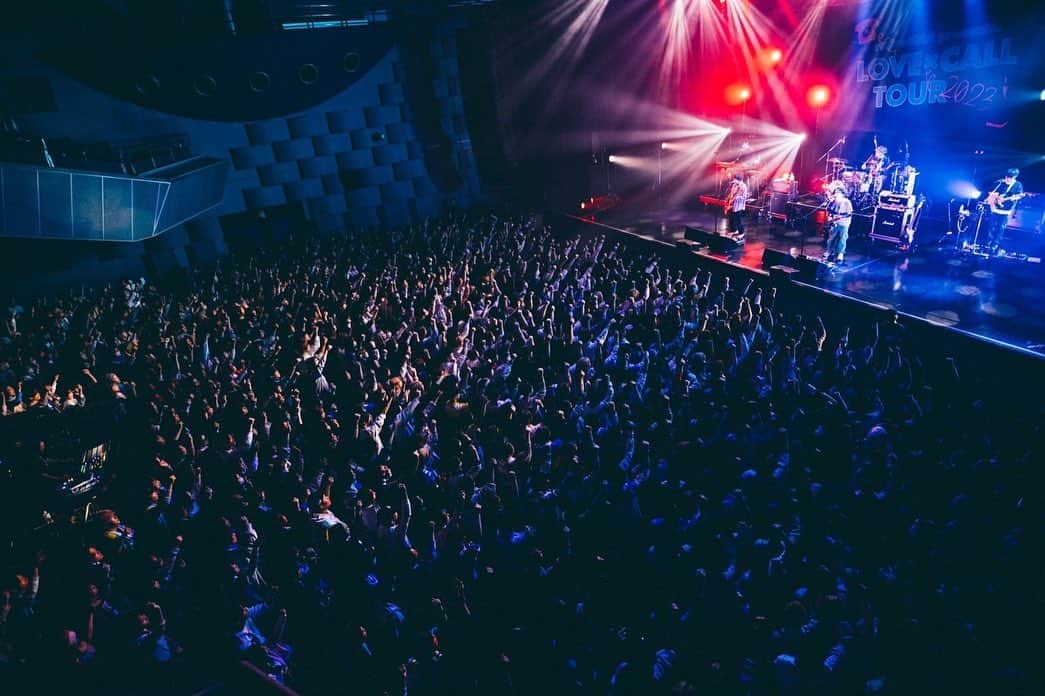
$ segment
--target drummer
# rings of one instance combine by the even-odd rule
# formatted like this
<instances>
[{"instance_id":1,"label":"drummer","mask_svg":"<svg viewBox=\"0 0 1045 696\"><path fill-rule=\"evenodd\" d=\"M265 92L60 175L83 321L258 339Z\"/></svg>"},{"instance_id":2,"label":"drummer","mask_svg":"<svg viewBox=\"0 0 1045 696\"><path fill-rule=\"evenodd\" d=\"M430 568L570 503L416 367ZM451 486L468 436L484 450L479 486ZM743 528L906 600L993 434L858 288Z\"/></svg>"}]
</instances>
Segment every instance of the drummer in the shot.
<instances>
[{"instance_id":1,"label":"drummer","mask_svg":"<svg viewBox=\"0 0 1045 696\"><path fill-rule=\"evenodd\" d=\"M880 144L861 166L862 169L870 172L872 177L877 176L886 170L891 162L888 156L888 148Z\"/></svg>"},{"instance_id":2,"label":"drummer","mask_svg":"<svg viewBox=\"0 0 1045 696\"><path fill-rule=\"evenodd\" d=\"M889 148L884 145L878 145L875 150L860 166L861 169L865 169L870 180L876 191L881 190L885 177L885 170L889 168Z\"/></svg>"}]
</instances>

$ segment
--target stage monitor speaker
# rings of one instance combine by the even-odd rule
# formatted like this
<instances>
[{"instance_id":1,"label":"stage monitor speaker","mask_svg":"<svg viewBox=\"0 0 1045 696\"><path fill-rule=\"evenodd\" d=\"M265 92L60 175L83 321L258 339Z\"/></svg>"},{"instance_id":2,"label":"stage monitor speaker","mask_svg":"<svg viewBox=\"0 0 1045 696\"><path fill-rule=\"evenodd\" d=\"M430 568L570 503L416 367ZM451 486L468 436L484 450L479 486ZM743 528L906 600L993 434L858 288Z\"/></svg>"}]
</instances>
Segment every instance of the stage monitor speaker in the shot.
<instances>
[{"instance_id":1,"label":"stage monitor speaker","mask_svg":"<svg viewBox=\"0 0 1045 696\"><path fill-rule=\"evenodd\" d=\"M1042 259L1045 255L1045 239L1033 229L1018 229L1009 227L1004 230L1000 243L1000 249L1004 251L1006 255L1014 255L1018 257L1026 257L1032 259Z\"/></svg>"},{"instance_id":2,"label":"stage monitor speaker","mask_svg":"<svg viewBox=\"0 0 1045 696\"><path fill-rule=\"evenodd\" d=\"M776 265L769 268L769 272L772 284L775 286L781 286L789 284L794 279L800 277L800 271L790 266L784 265Z\"/></svg>"},{"instance_id":3,"label":"stage monitor speaker","mask_svg":"<svg viewBox=\"0 0 1045 696\"><path fill-rule=\"evenodd\" d=\"M821 279L827 276L829 271L829 267L817 259L806 256L800 256L794 260L794 265L797 269L799 273L799 279L808 282L813 282Z\"/></svg>"},{"instance_id":4,"label":"stage monitor speaker","mask_svg":"<svg viewBox=\"0 0 1045 696\"><path fill-rule=\"evenodd\" d=\"M722 235L712 235L708 245L710 250L714 253L729 253L735 251L741 247L741 244L731 237Z\"/></svg>"},{"instance_id":5,"label":"stage monitor speaker","mask_svg":"<svg viewBox=\"0 0 1045 696\"><path fill-rule=\"evenodd\" d=\"M729 236L716 234L696 227L686 226L684 234L685 239L704 245L713 253L728 253L737 250L742 245Z\"/></svg>"},{"instance_id":6,"label":"stage monitor speaker","mask_svg":"<svg viewBox=\"0 0 1045 696\"><path fill-rule=\"evenodd\" d=\"M684 238L687 240L694 241L703 244L708 244L712 233L700 228L694 227L687 225L684 232Z\"/></svg>"},{"instance_id":7,"label":"stage monitor speaker","mask_svg":"<svg viewBox=\"0 0 1045 696\"><path fill-rule=\"evenodd\" d=\"M788 253L766 247L763 252L762 263L763 268L767 269L776 266L795 266L796 257L793 257Z\"/></svg>"},{"instance_id":8,"label":"stage monitor speaker","mask_svg":"<svg viewBox=\"0 0 1045 696\"><path fill-rule=\"evenodd\" d=\"M1040 232L1045 221L1045 209L1025 207L1019 206L1012 214L1009 221L1006 226L1009 230L1025 230L1029 232Z\"/></svg>"}]
</instances>

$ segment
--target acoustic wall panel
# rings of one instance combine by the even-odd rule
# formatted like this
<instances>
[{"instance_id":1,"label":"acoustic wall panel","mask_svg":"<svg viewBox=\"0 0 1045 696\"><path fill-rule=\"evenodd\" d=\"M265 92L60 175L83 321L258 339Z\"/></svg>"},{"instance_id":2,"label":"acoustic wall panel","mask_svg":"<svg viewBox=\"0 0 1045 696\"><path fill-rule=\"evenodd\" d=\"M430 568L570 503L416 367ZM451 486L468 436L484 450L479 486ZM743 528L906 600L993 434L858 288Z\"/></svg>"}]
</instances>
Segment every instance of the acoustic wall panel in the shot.
<instances>
[{"instance_id":1,"label":"acoustic wall panel","mask_svg":"<svg viewBox=\"0 0 1045 696\"><path fill-rule=\"evenodd\" d=\"M286 120L279 118L263 121L259 121L246 124L246 130L249 141L252 145L272 144L273 143L290 139L290 132Z\"/></svg>"},{"instance_id":2,"label":"acoustic wall panel","mask_svg":"<svg viewBox=\"0 0 1045 696\"><path fill-rule=\"evenodd\" d=\"M287 121L289 133L291 138L303 138L317 136L329 133L326 115L322 112L317 110L308 112L289 118Z\"/></svg>"},{"instance_id":3,"label":"acoustic wall panel","mask_svg":"<svg viewBox=\"0 0 1045 696\"><path fill-rule=\"evenodd\" d=\"M352 208L361 207L375 207L381 204L381 193L379 188L375 187L364 187L348 191L345 196L349 206Z\"/></svg>"},{"instance_id":4,"label":"acoustic wall panel","mask_svg":"<svg viewBox=\"0 0 1045 696\"><path fill-rule=\"evenodd\" d=\"M402 145L387 144L373 149L374 159L376 165L391 165L408 159L406 147Z\"/></svg>"},{"instance_id":5,"label":"acoustic wall panel","mask_svg":"<svg viewBox=\"0 0 1045 696\"><path fill-rule=\"evenodd\" d=\"M374 165L373 155L369 149L365 150L355 150L338 154L336 158L339 170L344 170L364 169Z\"/></svg>"},{"instance_id":6,"label":"acoustic wall panel","mask_svg":"<svg viewBox=\"0 0 1045 696\"><path fill-rule=\"evenodd\" d=\"M273 144L273 149L276 158L279 162L300 161L315 156L315 152L312 139L310 138L299 138L293 140L277 142Z\"/></svg>"},{"instance_id":7,"label":"acoustic wall panel","mask_svg":"<svg viewBox=\"0 0 1045 696\"><path fill-rule=\"evenodd\" d=\"M321 178L322 182L324 193L328 195L333 194L344 194L345 189L342 181L340 175L336 174L329 175L325 175Z\"/></svg>"},{"instance_id":8,"label":"acoustic wall panel","mask_svg":"<svg viewBox=\"0 0 1045 696\"><path fill-rule=\"evenodd\" d=\"M302 178L318 178L323 176L337 173L338 169L338 165L337 158L333 156L317 156L306 159L299 160L299 167Z\"/></svg>"},{"instance_id":9,"label":"acoustic wall panel","mask_svg":"<svg viewBox=\"0 0 1045 696\"><path fill-rule=\"evenodd\" d=\"M279 162L258 168L259 177L260 181L263 186L272 186L298 180L300 177L299 169L296 162Z\"/></svg>"},{"instance_id":10,"label":"acoustic wall panel","mask_svg":"<svg viewBox=\"0 0 1045 696\"><path fill-rule=\"evenodd\" d=\"M230 153L234 167L238 170L247 169L252 169L272 163L276 160L272 146L268 144L263 145L246 146L231 148Z\"/></svg>"},{"instance_id":11,"label":"acoustic wall panel","mask_svg":"<svg viewBox=\"0 0 1045 696\"><path fill-rule=\"evenodd\" d=\"M248 208L253 209L259 209L268 207L281 205L287 202L282 186L277 185L244 190L244 197Z\"/></svg>"},{"instance_id":12,"label":"acoustic wall panel","mask_svg":"<svg viewBox=\"0 0 1045 696\"><path fill-rule=\"evenodd\" d=\"M321 180L317 178L311 178L284 184L284 189L287 201L304 201L325 196L323 185Z\"/></svg>"},{"instance_id":13,"label":"acoustic wall panel","mask_svg":"<svg viewBox=\"0 0 1045 696\"><path fill-rule=\"evenodd\" d=\"M355 108L338 111L330 112L326 115L328 127L331 133L347 133L354 130L366 128L366 121L363 112L361 108Z\"/></svg>"},{"instance_id":14,"label":"acoustic wall panel","mask_svg":"<svg viewBox=\"0 0 1045 696\"><path fill-rule=\"evenodd\" d=\"M344 133L337 133L313 137L313 146L316 155L333 155L352 150L352 143L348 135Z\"/></svg>"}]
</instances>

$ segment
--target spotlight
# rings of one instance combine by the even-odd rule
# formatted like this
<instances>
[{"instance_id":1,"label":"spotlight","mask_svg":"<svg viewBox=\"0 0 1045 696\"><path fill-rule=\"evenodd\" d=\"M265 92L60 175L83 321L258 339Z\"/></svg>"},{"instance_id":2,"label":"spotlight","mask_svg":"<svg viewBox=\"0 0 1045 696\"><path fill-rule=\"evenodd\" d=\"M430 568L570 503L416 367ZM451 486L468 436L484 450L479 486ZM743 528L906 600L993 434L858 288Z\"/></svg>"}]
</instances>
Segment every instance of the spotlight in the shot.
<instances>
[{"instance_id":1,"label":"spotlight","mask_svg":"<svg viewBox=\"0 0 1045 696\"><path fill-rule=\"evenodd\" d=\"M661 148L662 150L666 150L669 148L669 144L665 142L662 142L661 144Z\"/></svg>"},{"instance_id":2,"label":"spotlight","mask_svg":"<svg viewBox=\"0 0 1045 696\"><path fill-rule=\"evenodd\" d=\"M1040 92L1039 99L1041 101L1045 101L1045 89L1044 89Z\"/></svg>"},{"instance_id":3,"label":"spotlight","mask_svg":"<svg viewBox=\"0 0 1045 696\"><path fill-rule=\"evenodd\" d=\"M831 91L826 85L815 85L808 90L807 95L807 103L812 107L819 108L825 106L831 98Z\"/></svg>"},{"instance_id":4,"label":"spotlight","mask_svg":"<svg viewBox=\"0 0 1045 696\"><path fill-rule=\"evenodd\" d=\"M727 86L724 94L726 103L730 105L735 106L743 104L752 98L752 91L749 85L742 83L734 83Z\"/></svg>"},{"instance_id":5,"label":"spotlight","mask_svg":"<svg viewBox=\"0 0 1045 696\"><path fill-rule=\"evenodd\" d=\"M616 156L612 155L611 154L608 158L608 162L611 163L615 163L617 160Z\"/></svg>"},{"instance_id":6,"label":"spotlight","mask_svg":"<svg viewBox=\"0 0 1045 696\"><path fill-rule=\"evenodd\" d=\"M760 67L765 70L771 69L780 63L783 57L783 52L780 48L769 46L760 50L757 57Z\"/></svg>"}]
</instances>

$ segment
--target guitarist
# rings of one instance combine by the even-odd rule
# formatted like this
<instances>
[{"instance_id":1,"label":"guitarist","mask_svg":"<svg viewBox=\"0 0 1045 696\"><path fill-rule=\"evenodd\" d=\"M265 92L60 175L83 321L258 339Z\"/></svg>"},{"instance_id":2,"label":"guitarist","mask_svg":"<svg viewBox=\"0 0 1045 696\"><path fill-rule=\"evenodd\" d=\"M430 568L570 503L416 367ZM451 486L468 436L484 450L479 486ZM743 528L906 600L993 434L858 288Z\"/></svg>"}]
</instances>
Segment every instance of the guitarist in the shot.
<instances>
[{"instance_id":1,"label":"guitarist","mask_svg":"<svg viewBox=\"0 0 1045 696\"><path fill-rule=\"evenodd\" d=\"M746 208L749 190L742 173L738 172L733 175L726 197L724 208L727 215L728 231L737 241L742 241L745 229L742 218Z\"/></svg>"},{"instance_id":2,"label":"guitarist","mask_svg":"<svg viewBox=\"0 0 1045 696\"><path fill-rule=\"evenodd\" d=\"M853 207L851 202L846 196L844 189L838 187L834 192L833 197L827 205L828 217L827 223L829 232L824 260L830 262L841 264L844 262L844 257L849 230L853 214Z\"/></svg>"},{"instance_id":3,"label":"guitarist","mask_svg":"<svg viewBox=\"0 0 1045 696\"><path fill-rule=\"evenodd\" d=\"M1010 168L1002 179L998 180L992 190L988 192L986 202L990 209L990 216L987 230L988 236L987 242L989 251L992 255L997 253L1003 232L1015 208L1017 202L1024 194L1022 183L1016 180L1020 173L1018 168Z\"/></svg>"}]
</instances>

